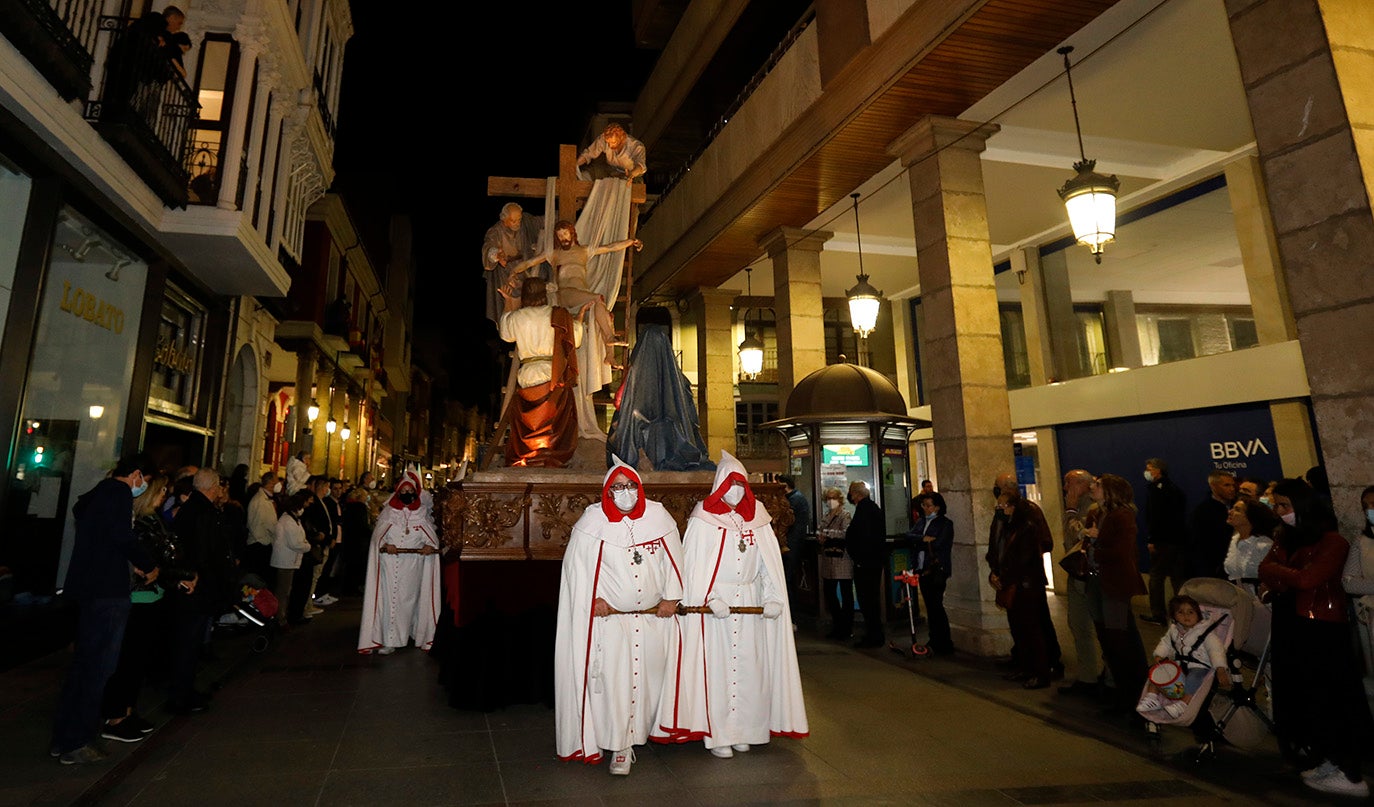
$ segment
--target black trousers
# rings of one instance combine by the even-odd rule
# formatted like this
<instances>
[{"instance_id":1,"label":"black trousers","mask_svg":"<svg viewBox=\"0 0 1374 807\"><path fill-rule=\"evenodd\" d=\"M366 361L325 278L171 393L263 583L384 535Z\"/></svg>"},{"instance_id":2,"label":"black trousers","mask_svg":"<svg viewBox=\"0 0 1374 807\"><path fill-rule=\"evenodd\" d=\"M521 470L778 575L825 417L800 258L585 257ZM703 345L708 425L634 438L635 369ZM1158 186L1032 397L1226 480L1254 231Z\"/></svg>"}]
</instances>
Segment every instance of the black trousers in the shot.
<instances>
[{"instance_id":1,"label":"black trousers","mask_svg":"<svg viewBox=\"0 0 1374 807\"><path fill-rule=\"evenodd\" d=\"M882 564L861 565L854 563L854 581L860 610L864 619L865 641L872 642L884 641L885 637L881 614L882 608L883 584L886 570Z\"/></svg>"},{"instance_id":2,"label":"black trousers","mask_svg":"<svg viewBox=\"0 0 1374 807\"><path fill-rule=\"evenodd\" d=\"M854 615L854 587L852 579L824 579L822 587L826 608L832 620L831 637L845 639L851 637Z\"/></svg>"},{"instance_id":3,"label":"black trousers","mask_svg":"<svg viewBox=\"0 0 1374 807\"><path fill-rule=\"evenodd\" d=\"M946 653L954 650L948 616L943 605L943 599L949 578L942 573L933 573L921 578L920 583L921 596L925 603L929 630L928 646L935 652Z\"/></svg>"}]
</instances>

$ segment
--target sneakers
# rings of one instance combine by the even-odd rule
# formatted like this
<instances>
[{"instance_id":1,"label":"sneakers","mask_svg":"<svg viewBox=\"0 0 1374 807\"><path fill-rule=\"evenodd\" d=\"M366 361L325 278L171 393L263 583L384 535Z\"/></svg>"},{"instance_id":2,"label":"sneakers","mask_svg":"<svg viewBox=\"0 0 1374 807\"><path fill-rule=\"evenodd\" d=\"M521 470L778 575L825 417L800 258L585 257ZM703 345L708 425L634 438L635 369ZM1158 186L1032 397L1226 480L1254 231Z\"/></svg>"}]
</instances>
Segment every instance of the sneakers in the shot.
<instances>
[{"instance_id":1,"label":"sneakers","mask_svg":"<svg viewBox=\"0 0 1374 807\"><path fill-rule=\"evenodd\" d=\"M1322 778L1330 775L1338 770L1337 766L1329 760L1325 760L1317 766L1301 772L1300 775L1304 782L1308 781L1314 778Z\"/></svg>"},{"instance_id":2,"label":"sneakers","mask_svg":"<svg viewBox=\"0 0 1374 807\"><path fill-rule=\"evenodd\" d=\"M312 604L311 605L307 605L304 611L304 616L307 618L312 618L320 614L324 613L324 609Z\"/></svg>"},{"instance_id":3,"label":"sneakers","mask_svg":"<svg viewBox=\"0 0 1374 807\"><path fill-rule=\"evenodd\" d=\"M103 761L108 758L108 754L94 745L88 744L74 750L61 754L58 758L62 765L86 764Z\"/></svg>"},{"instance_id":4,"label":"sneakers","mask_svg":"<svg viewBox=\"0 0 1374 807\"><path fill-rule=\"evenodd\" d=\"M1155 693L1146 693L1140 700L1136 708L1137 712L1144 713L1159 710L1163 705L1161 697Z\"/></svg>"},{"instance_id":5,"label":"sneakers","mask_svg":"<svg viewBox=\"0 0 1374 807\"><path fill-rule=\"evenodd\" d=\"M627 749L613 753L609 767L609 771L611 775L629 775L632 763L635 761L635 755L633 749Z\"/></svg>"},{"instance_id":6,"label":"sneakers","mask_svg":"<svg viewBox=\"0 0 1374 807\"><path fill-rule=\"evenodd\" d=\"M1164 709L1165 713L1171 717L1176 718L1183 714L1188 707L1188 704L1181 700L1177 700L1165 704Z\"/></svg>"},{"instance_id":7,"label":"sneakers","mask_svg":"<svg viewBox=\"0 0 1374 807\"><path fill-rule=\"evenodd\" d=\"M385 646L376 650L375 653L378 655L389 655L395 653L397 649L396 647L389 646Z\"/></svg>"},{"instance_id":8,"label":"sneakers","mask_svg":"<svg viewBox=\"0 0 1374 807\"><path fill-rule=\"evenodd\" d=\"M146 736L126 718L117 724L104 723L100 736L105 739L121 742L131 743L143 740Z\"/></svg>"},{"instance_id":9,"label":"sneakers","mask_svg":"<svg viewBox=\"0 0 1374 807\"><path fill-rule=\"evenodd\" d=\"M1337 769L1324 776L1315 776L1304 779L1304 783L1310 788L1327 793L1363 797L1368 797L1370 791L1367 781L1350 782L1342 770Z\"/></svg>"},{"instance_id":10,"label":"sneakers","mask_svg":"<svg viewBox=\"0 0 1374 807\"><path fill-rule=\"evenodd\" d=\"M324 607L332 605L338 602L338 598L331 594L325 594L315 598L315 605Z\"/></svg>"},{"instance_id":11,"label":"sneakers","mask_svg":"<svg viewBox=\"0 0 1374 807\"><path fill-rule=\"evenodd\" d=\"M730 746L722 746L710 749L711 754L717 758L728 759L733 757L734 753Z\"/></svg>"},{"instance_id":12,"label":"sneakers","mask_svg":"<svg viewBox=\"0 0 1374 807\"><path fill-rule=\"evenodd\" d=\"M747 752L751 749L749 744L734 744L730 747L734 750L733 751L741 753Z\"/></svg>"},{"instance_id":13,"label":"sneakers","mask_svg":"<svg viewBox=\"0 0 1374 807\"><path fill-rule=\"evenodd\" d=\"M129 725L142 734L149 734L155 730L156 725L144 719L135 712L126 717L122 723Z\"/></svg>"}]
</instances>

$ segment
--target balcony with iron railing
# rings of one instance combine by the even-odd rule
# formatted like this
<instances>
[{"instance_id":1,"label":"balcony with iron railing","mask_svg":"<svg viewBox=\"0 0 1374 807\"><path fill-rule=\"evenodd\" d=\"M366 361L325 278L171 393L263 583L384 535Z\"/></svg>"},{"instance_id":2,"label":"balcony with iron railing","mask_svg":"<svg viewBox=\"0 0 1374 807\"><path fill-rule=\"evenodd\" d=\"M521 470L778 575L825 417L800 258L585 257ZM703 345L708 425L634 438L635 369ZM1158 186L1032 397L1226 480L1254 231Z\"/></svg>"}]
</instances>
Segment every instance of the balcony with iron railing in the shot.
<instances>
[{"instance_id":1,"label":"balcony with iron railing","mask_svg":"<svg viewBox=\"0 0 1374 807\"><path fill-rule=\"evenodd\" d=\"M331 139L335 139L337 135L336 125L330 109L322 75L316 70L313 75L313 85L315 92L317 106L326 132Z\"/></svg>"},{"instance_id":2,"label":"balcony with iron railing","mask_svg":"<svg viewBox=\"0 0 1374 807\"><path fill-rule=\"evenodd\" d=\"M0 32L49 82L65 101L87 97L91 89L91 73L99 35L101 0L0 0Z\"/></svg>"},{"instance_id":3,"label":"balcony with iron railing","mask_svg":"<svg viewBox=\"0 0 1374 807\"><path fill-rule=\"evenodd\" d=\"M85 104L85 117L169 207L185 207L188 202L190 174L187 167L193 153L191 136L200 107L195 95L165 48L154 36L143 33L128 18L101 16L98 57L103 56L104 70L98 94Z\"/></svg>"},{"instance_id":4,"label":"balcony with iron railing","mask_svg":"<svg viewBox=\"0 0 1374 807\"><path fill-rule=\"evenodd\" d=\"M741 459L781 459L787 457L787 449L784 437L781 433L771 430L736 430L736 455Z\"/></svg>"}]
</instances>

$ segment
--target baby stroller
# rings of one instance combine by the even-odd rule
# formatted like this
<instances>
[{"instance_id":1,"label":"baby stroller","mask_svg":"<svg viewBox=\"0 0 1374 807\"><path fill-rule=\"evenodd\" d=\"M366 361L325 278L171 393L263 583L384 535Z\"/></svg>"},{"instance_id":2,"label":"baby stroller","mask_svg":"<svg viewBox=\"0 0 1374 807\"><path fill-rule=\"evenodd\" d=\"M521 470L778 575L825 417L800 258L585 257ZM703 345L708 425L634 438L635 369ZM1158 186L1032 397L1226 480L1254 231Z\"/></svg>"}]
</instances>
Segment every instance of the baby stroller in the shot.
<instances>
[{"instance_id":1,"label":"baby stroller","mask_svg":"<svg viewBox=\"0 0 1374 807\"><path fill-rule=\"evenodd\" d=\"M1190 701L1176 714L1171 714L1163 708L1141 712L1152 735L1156 740L1160 725L1190 726L1199 744L1193 760L1199 762L1214 756L1217 744L1224 741L1240 747L1256 747L1274 734L1273 722L1260 706L1256 696L1268 673L1270 614L1247 589L1224 580L1209 578L1196 578L1185 583L1180 593L1195 598L1203 612L1202 623L1211 623L1211 633L1217 636L1225 649L1233 686L1217 698L1215 670L1210 670ZM1169 682L1159 676L1160 669L1152 668L1152 679L1157 686L1167 690Z\"/></svg>"},{"instance_id":2,"label":"baby stroller","mask_svg":"<svg viewBox=\"0 0 1374 807\"><path fill-rule=\"evenodd\" d=\"M257 575L249 574L243 577L239 591L240 597L233 602L229 610L216 621L213 629L223 634L238 635L244 632L252 632L250 647L255 654L265 652L269 646L277 623L275 619L279 605L278 600Z\"/></svg>"}]
</instances>

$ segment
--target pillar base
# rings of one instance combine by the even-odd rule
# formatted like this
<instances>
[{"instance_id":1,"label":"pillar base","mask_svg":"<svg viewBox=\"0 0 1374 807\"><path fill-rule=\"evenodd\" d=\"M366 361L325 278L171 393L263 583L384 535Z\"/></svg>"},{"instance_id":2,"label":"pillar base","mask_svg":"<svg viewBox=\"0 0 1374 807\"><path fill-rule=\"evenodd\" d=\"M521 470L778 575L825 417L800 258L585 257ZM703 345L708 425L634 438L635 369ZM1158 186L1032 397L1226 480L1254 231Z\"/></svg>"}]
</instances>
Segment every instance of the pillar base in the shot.
<instances>
[{"instance_id":1,"label":"pillar base","mask_svg":"<svg viewBox=\"0 0 1374 807\"><path fill-rule=\"evenodd\" d=\"M994 604L946 596L945 604L950 619L952 638L957 649L980 657L993 657L1004 656L1010 653L1012 640L1005 612L997 608Z\"/></svg>"}]
</instances>

